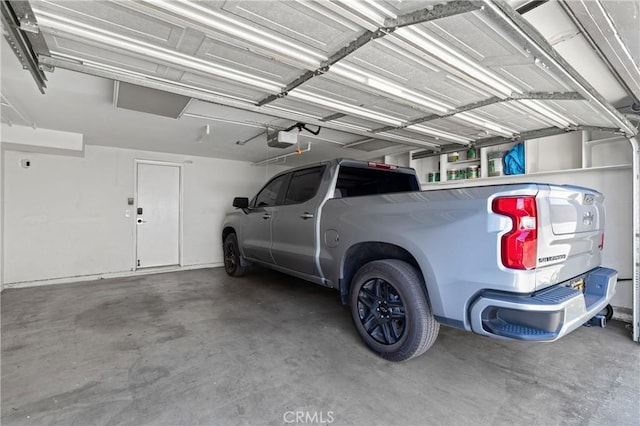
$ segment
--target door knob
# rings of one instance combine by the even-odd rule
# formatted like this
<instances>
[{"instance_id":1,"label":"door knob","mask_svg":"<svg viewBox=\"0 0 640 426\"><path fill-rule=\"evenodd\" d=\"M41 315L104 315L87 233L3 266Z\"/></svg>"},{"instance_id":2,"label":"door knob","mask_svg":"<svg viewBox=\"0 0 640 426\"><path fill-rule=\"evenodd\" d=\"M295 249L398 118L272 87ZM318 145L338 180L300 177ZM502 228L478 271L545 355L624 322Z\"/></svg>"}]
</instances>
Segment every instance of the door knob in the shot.
<instances>
[{"instance_id":1,"label":"door knob","mask_svg":"<svg viewBox=\"0 0 640 426\"><path fill-rule=\"evenodd\" d=\"M144 223L148 222L142 219L138 218L137 221L138 224Z\"/></svg>"}]
</instances>

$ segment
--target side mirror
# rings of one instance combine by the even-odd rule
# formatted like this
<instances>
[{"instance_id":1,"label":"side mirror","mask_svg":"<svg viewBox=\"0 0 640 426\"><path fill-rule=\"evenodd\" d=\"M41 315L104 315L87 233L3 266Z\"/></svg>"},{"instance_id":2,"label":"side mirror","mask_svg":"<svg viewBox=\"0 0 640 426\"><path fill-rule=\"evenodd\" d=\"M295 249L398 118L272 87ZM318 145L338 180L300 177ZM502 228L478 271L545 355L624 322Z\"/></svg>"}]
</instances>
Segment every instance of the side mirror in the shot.
<instances>
[{"instance_id":1,"label":"side mirror","mask_svg":"<svg viewBox=\"0 0 640 426\"><path fill-rule=\"evenodd\" d=\"M249 199L246 197L235 197L233 201L233 207L239 208L244 210L248 208L249 206Z\"/></svg>"}]
</instances>

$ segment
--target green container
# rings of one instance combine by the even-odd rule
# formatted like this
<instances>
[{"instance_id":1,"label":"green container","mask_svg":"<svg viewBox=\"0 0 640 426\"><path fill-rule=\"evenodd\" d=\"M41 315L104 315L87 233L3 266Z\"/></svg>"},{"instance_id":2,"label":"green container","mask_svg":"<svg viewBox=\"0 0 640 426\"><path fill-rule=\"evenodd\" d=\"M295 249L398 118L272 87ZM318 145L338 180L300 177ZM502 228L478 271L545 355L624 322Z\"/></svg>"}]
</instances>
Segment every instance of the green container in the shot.
<instances>
[{"instance_id":1,"label":"green container","mask_svg":"<svg viewBox=\"0 0 640 426\"><path fill-rule=\"evenodd\" d=\"M429 172L427 176L428 183L429 182L439 182L440 180L440 173L438 172Z\"/></svg>"}]
</instances>

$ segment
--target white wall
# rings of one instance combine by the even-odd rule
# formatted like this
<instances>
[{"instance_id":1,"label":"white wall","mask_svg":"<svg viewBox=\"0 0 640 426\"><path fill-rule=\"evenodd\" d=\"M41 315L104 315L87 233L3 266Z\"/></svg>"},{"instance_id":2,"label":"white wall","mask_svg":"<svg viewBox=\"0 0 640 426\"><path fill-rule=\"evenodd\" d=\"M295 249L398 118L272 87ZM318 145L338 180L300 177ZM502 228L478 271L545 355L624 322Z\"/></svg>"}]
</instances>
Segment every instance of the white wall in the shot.
<instances>
[{"instance_id":1,"label":"white wall","mask_svg":"<svg viewBox=\"0 0 640 426\"><path fill-rule=\"evenodd\" d=\"M4 249L4 195L4 153L3 144L0 139L0 295L4 285L3 273L4 269L4 255L3 257Z\"/></svg>"},{"instance_id":2,"label":"white wall","mask_svg":"<svg viewBox=\"0 0 640 426\"><path fill-rule=\"evenodd\" d=\"M568 133L559 135L552 137L530 140L526 142L526 155L527 173L531 173L569 169L582 168L582 136L581 132L570 132Z\"/></svg>"},{"instance_id":3,"label":"white wall","mask_svg":"<svg viewBox=\"0 0 640 426\"><path fill-rule=\"evenodd\" d=\"M591 148L591 162L593 167L621 164L630 164L632 161L632 150L630 142L627 139L621 138L616 141L600 144L594 144Z\"/></svg>"},{"instance_id":4,"label":"white wall","mask_svg":"<svg viewBox=\"0 0 640 426\"><path fill-rule=\"evenodd\" d=\"M135 206L127 206L127 198L134 196L134 159L140 159L183 163L183 266L220 264L222 260L220 235L222 221L226 212L232 210L231 204L233 196L252 196L270 175L283 169L279 167L252 167L250 163L86 145L84 157L77 157L7 150L4 154L3 175L5 194L4 205L4 268L2 272L5 285L46 280L118 273L132 271L133 265ZM22 168L19 161L26 157L33 163L29 169ZM132 210L130 217L125 217L125 210Z\"/></svg>"}]
</instances>

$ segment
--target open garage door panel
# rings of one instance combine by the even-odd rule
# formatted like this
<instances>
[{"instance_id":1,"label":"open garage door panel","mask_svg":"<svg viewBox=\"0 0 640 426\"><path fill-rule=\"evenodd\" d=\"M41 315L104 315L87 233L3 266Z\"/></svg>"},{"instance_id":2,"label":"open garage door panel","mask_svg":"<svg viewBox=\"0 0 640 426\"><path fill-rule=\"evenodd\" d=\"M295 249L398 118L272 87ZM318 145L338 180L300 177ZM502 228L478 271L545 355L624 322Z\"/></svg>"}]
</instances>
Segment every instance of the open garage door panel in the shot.
<instances>
[{"instance_id":1,"label":"open garage door panel","mask_svg":"<svg viewBox=\"0 0 640 426\"><path fill-rule=\"evenodd\" d=\"M414 2L294 2L253 1L180 2L31 1L36 30L43 34L48 51L36 52L38 62L44 66L65 68L185 95L192 98L290 120L313 124L358 136L435 153L485 145L593 127L633 135L637 130L582 79L523 19L506 4L488 1ZM192 102L186 109L207 110L197 102Z\"/></svg>"}]
</instances>

